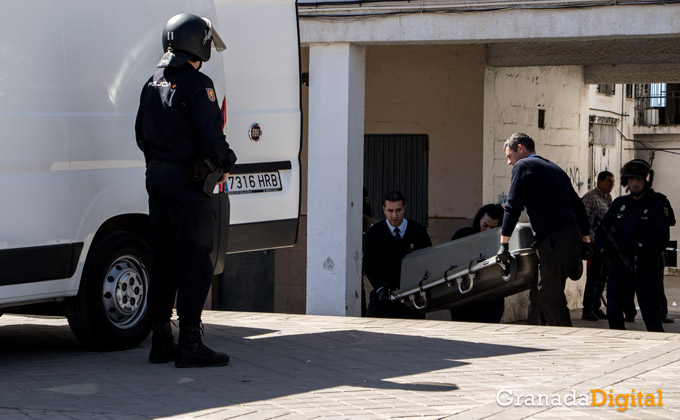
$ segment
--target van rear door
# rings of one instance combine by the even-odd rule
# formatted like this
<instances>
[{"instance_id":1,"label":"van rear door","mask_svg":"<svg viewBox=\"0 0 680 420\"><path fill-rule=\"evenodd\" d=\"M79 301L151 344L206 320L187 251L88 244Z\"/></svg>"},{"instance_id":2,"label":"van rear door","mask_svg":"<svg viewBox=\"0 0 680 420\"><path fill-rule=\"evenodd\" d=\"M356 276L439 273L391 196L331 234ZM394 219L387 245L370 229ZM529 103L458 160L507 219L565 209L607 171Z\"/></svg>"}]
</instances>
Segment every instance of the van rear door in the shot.
<instances>
[{"instance_id":1,"label":"van rear door","mask_svg":"<svg viewBox=\"0 0 680 420\"><path fill-rule=\"evenodd\" d=\"M299 42L296 0L265 0L261 1L217 0L216 5L220 33L228 46L224 56L227 115L226 132L228 142L239 158L232 171L227 184L231 207L228 253L292 246L296 242L300 208L300 167L301 127Z\"/></svg>"}]
</instances>

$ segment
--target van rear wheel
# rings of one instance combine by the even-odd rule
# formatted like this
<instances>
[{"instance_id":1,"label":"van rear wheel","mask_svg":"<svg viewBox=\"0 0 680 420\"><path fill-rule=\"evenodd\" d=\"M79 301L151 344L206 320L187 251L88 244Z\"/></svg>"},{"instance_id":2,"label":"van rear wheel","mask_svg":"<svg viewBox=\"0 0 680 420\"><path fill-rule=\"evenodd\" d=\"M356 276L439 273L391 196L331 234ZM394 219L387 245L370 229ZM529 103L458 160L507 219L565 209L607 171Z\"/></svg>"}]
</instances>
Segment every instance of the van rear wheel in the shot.
<instances>
[{"instance_id":1,"label":"van rear wheel","mask_svg":"<svg viewBox=\"0 0 680 420\"><path fill-rule=\"evenodd\" d=\"M128 232L115 232L109 234L94 244L85 263L79 291L76 296L67 300L66 311L70 327L78 339L87 346L95 350L122 350L138 346L148 335L151 328L151 321L148 306L150 251L146 242L138 235Z\"/></svg>"}]
</instances>

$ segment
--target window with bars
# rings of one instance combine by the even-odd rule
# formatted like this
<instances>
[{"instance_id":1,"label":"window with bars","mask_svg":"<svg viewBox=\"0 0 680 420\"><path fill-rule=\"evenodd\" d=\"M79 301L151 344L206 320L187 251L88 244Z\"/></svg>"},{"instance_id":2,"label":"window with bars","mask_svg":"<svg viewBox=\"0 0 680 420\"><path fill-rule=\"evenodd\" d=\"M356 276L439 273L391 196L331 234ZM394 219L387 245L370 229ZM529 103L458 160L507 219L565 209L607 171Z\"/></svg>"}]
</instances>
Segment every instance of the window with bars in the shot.
<instances>
[{"instance_id":1,"label":"window with bars","mask_svg":"<svg viewBox=\"0 0 680 420\"><path fill-rule=\"evenodd\" d=\"M660 108L666 106L666 89L667 83L656 83L654 84L650 84L650 107L655 108Z\"/></svg>"},{"instance_id":2,"label":"window with bars","mask_svg":"<svg viewBox=\"0 0 680 420\"><path fill-rule=\"evenodd\" d=\"M654 83L637 85L636 90L635 117L635 124L651 126L660 125L675 125L680 124L680 83Z\"/></svg>"},{"instance_id":3,"label":"window with bars","mask_svg":"<svg viewBox=\"0 0 680 420\"><path fill-rule=\"evenodd\" d=\"M609 95L614 95L615 93L615 84L598 84L597 87L597 92L602 94Z\"/></svg>"}]
</instances>

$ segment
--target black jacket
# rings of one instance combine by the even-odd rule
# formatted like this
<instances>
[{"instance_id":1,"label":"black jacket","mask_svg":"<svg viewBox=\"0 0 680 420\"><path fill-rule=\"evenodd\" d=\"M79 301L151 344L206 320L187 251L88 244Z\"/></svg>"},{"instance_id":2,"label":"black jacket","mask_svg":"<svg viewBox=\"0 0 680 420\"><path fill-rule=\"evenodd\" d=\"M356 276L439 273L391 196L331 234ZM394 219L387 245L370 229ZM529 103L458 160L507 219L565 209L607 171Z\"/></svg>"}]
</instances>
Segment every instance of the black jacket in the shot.
<instances>
[{"instance_id":1,"label":"black jacket","mask_svg":"<svg viewBox=\"0 0 680 420\"><path fill-rule=\"evenodd\" d=\"M137 144L144 153L147 164L153 159L186 163L192 163L207 158L221 167L223 172L229 172L237 158L226 141L223 131L224 120L211 79L188 63L179 67L160 69L147 81L142 90L135 126Z\"/></svg>"},{"instance_id":2,"label":"black jacket","mask_svg":"<svg viewBox=\"0 0 680 420\"><path fill-rule=\"evenodd\" d=\"M451 238L451 240L454 240L469 236L479 232L472 227L470 226L466 226L468 227L463 227L457 230Z\"/></svg>"},{"instance_id":3,"label":"black jacket","mask_svg":"<svg viewBox=\"0 0 680 420\"><path fill-rule=\"evenodd\" d=\"M589 235L589 222L585 208L580 198L572 187L570 179L562 169L554 163L536 155L519 160L513 167L511 185L508 196L508 200L504 210L504 217L502 225L502 235L507 236L511 235L523 209L526 208L527 214L538 243L549 234L574 226L579 227L583 236Z\"/></svg>"},{"instance_id":4,"label":"black jacket","mask_svg":"<svg viewBox=\"0 0 680 420\"><path fill-rule=\"evenodd\" d=\"M363 261L364 271L374 289L385 287L391 290L398 290L400 282L401 261L408 254L413 251L431 246L431 241L426 229L417 222L408 219L407 230L400 240L395 239L388 226L388 222L384 220L375 224L369 228L366 234Z\"/></svg>"},{"instance_id":5,"label":"black jacket","mask_svg":"<svg viewBox=\"0 0 680 420\"><path fill-rule=\"evenodd\" d=\"M667 246L670 236L669 226L675 223L673 212L665 196L650 189L638 201L631 195L622 196L615 199L603 219L602 224L613 231L613 235L616 239L623 253L630 257L635 255L641 258L653 258L660 257ZM596 246L598 250L604 250L613 251L600 230L596 234Z\"/></svg>"}]
</instances>

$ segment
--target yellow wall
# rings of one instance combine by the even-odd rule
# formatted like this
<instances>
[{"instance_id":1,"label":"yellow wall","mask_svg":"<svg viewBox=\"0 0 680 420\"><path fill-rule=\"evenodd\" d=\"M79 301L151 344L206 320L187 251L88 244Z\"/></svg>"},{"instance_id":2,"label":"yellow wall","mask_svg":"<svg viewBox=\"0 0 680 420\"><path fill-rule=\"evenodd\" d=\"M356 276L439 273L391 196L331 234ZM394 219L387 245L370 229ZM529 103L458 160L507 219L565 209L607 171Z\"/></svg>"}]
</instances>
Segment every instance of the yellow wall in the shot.
<instances>
[{"instance_id":1,"label":"yellow wall","mask_svg":"<svg viewBox=\"0 0 680 420\"><path fill-rule=\"evenodd\" d=\"M444 241L454 232L437 232L437 219L462 218L471 218L482 204L482 174L484 58L484 47L475 45L413 46L382 46L368 47L366 51L366 104L365 133L370 134L427 134L429 138L429 215L433 231L431 235L442 236L448 234Z\"/></svg>"}]
</instances>

